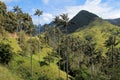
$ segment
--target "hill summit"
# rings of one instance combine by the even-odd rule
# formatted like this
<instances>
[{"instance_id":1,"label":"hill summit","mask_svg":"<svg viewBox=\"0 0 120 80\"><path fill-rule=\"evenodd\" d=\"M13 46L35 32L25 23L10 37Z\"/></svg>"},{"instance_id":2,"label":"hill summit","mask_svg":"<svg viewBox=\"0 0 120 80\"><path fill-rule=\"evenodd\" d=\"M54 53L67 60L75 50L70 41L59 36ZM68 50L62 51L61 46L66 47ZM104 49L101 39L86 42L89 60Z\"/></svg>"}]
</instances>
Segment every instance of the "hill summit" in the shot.
<instances>
[{"instance_id":1,"label":"hill summit","mask_svg":"<svg viewBox=\"0 0 120 80\"><path fill-rule=\"evenodd\" d=\"M68 22L70 22L70 26L69 24L68 29L69 33L71 33L75 31L79 28L87 25L90 23L96 19L94 18L100 18L98 16L92 13L85 10L82 10Z\"/></svg>"}]
</instances>

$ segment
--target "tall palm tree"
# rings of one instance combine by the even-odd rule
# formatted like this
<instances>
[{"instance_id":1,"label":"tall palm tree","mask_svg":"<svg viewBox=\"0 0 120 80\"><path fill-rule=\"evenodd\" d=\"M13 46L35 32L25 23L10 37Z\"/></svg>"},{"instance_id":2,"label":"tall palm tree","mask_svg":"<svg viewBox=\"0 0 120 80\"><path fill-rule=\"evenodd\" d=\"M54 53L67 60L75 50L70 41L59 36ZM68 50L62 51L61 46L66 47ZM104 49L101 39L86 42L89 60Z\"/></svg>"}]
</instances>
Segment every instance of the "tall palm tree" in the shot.
<instances>
[{"instance_id":1,"label":"tall palm tree","mask_svg":"<svg viewBox=\"0 0 120 80\"><path fill-rule=\"evenodd\" d=\"M59 68L60 66L60 35L58 31L58 49L59 61ZM60 22L60 20L59 16L56 16L54 19L53 23L54 23L57 25L55 26L59 26ZM60 68L58 69L59 75L59 80L60 80Z\"/></svg>"},{"instance_id":2,"label":"tall palm tree","mask_svg":"<svg viewBox=\"0 0 120 80\"><path fill-rule=\"evenodd\" d=\"M37 9L34 14L36 16L38 16L38 22L39 32L40 34L40 17L43 13L41 10Z\"/></svg>"},{"instance_id":3,"label":"tall palm tree","mask_svg":"<svg viewBox=\"0 0 120 80\"><path fill-rule=\"evenodd\" d=\"M38 18L38 26L39 24L39 18L41 14L42 16L42 11L41 11L38 9L37 9L34 15L36 16L37 14ZM31 79L33 77L32 72L32 51L30 57L31 70ZM40 50L39 44L40 46L40 40L39 40L38 44L39 50L38 48L38 53L40 53L39 48ZM39 34L40 32L40 27L39 29ZM32 36L32 35L33 34L29 35Z\"/></svg>"},{"instance_id":4,"label":"tall palm tree","mask_svg":"<svg viewBox=\"0 0 120 80\"><path fill-rule=\"evenodd\" d=\"M61 22L61 26L62 24L65 29L66 37L67 37L68 30L67 32L67 30L69 22L68 14L63 14L59 16L61 17L61 21L60 19ZM68 50L68 46L67 48L65 56L66 54L66 80L68 80L68 65L69 61L68 63L68 57L69 57L67 52ZM67 42L67 47L69 43L67 39L68 44Z\"/></svg>"},{"instance_id":5,"label":"tall palm tree","mask_svg":"<svg viewBox=\"0 0 120 80\"><path fill-rule=\"evenodd\" d=\"M37 9L34 14L36 16L38 16L38 21L39 33L40 35L40 17L43 13L41 10ZM39 41L38 45L39 43L38 48L38 52L40 55L40 39ZM39 59L40 61L40 56ZM40 38L40 37L39 36L39 38Z\"/></svg>"},{"instance_id":6,"label":"tall palm tree","mask_svg":"<svg viewBox=\"0 0 120 80\"><path fill-rule=\"evenodd\" d=\"M69 21L68 15L67 14L62 14L63 15L57 16L55 17L53 22L58 26L61 26L62 25L64 27L67 35L67 26L68 26L68 21ZM66 64L66 68L67 68L67 74L66 75L67 75L67 80L68 80L68 57L66 53L66 58L67 58L67 64ZM60 51L59 51L59 56L60 56ZM59 63L59 66L60 66L60 63ZM59 48L60 49L60 47ZM59 74L61 74L59 73ZM60 72L60 71L59 71ZM59 77L60 77L60 76Z\"/></svg>"},{"instance_id":7,"label":"tall palm tree","mask_svg":"<svg viewBox=\"0 0 120 80\"><path fill-rule=\"evenodd\" d=\"M48 30L48 26L49 28L48 24L44 24L44 28L45 36L45 43L47 46L48 40L48 33L49 35Z\"/></svg>"},{"instance_id":8,"label":"tall palm tree","mask_svg":"<svg viewBox=\"0 0 120 80\"><path fill-rule=\"evenodd\" d=\"M18 19L17 21L18 23L16 33L20 30L19 29L21 30L21 27L22 17L18 15L22 13L21 7L20 9L19 6L15 6L14 5L13 10L16 14Z\"/></svg>"}]
</instances>

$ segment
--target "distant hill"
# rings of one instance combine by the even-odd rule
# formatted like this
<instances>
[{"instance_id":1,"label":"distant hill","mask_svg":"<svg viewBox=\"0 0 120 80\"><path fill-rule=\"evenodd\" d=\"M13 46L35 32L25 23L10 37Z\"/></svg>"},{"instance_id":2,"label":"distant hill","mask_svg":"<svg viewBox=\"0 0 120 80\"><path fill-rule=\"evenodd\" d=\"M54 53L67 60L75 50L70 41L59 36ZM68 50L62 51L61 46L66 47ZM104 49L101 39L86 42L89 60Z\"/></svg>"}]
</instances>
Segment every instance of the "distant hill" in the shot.
<instances>
[{"instance_id":1,"label":"distant hill","mask_svg":"<svg viewBox=\"0 0 120 80\"><path fill-rule=\"evenodd\" d=\"M70 25L68 27L68 31L69 33L74 32L79 28L85 26L86 26L90 23L96 19L94 18L100 18L98 16L90 12L83 10L81 11L74 17L69 21L70 23Z\"/></svg>"},{"instance_id":2,"label":"distant hill","mask_svg":"<svg viewBox=\"0 0 120 80\"><path fill-rule=\"evenodd\" d=\"M44 26L40 25L34 25L36 34L40 34L39 33L44 31Z\"/></svg>"},{"instance_id":3,"label":"distant hill","mask_svg":"<svg viewBox=\"0 0 120 80\"><path fill-rule=\"evenodd\" d=\"M106 21L110 22L110 23L115 25L120 26L120 18L115 18L117 19L106 19Z\"/></svg>"}]
</instances>

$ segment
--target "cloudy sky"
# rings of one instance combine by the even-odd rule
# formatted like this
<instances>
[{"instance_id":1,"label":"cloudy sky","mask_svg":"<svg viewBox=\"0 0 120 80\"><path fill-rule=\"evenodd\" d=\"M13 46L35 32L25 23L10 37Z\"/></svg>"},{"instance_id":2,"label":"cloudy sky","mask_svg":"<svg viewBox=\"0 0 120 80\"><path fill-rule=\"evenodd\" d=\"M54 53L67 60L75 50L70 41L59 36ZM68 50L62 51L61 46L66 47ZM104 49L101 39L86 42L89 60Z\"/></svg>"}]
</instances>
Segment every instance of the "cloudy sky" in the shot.
<instances>
[{"instance_id":1,"label":"cloudy sky","mask_svg":"<svg viewBox=\"0 0 120 80\"><path fill-rule=\"evenodd\" d=\"M81 10L87 10L98 15L99 16L105 19L112 18L110 19L116 18L120 18L120 0L0 0L1 1L5 2L7 4L8 10L12 10L14 6L18 5L24 12L28 12L31 15L33 15L36 9L39 9L43 11L43 15L40 17L41 23L41 24L48 23L53 20L53 18L57 15L64 13L68 13L68 14L70 18L70 19L74 16ZM32 16L34 24L37 24L37 17L33 16Z\"/></svg>"}]
</instances>

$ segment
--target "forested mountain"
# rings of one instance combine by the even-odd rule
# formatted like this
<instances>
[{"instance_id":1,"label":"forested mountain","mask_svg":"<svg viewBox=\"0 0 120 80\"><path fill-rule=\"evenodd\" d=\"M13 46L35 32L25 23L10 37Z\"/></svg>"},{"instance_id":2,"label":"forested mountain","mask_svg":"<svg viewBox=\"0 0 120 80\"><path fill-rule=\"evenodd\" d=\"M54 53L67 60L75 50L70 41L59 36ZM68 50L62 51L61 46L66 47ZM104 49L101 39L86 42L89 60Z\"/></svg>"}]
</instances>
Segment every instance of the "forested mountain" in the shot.
<instances>
[{"instance_id":1,"label":"forested mountain","mask_svg":"<svg viewBox=\"0 0 120 80\"><path fill-rule=\"evenodd\" d=\"M31 17L28 13L24 13L20 7L18 6L13 7L13 10L9 11L7 11L7 7L4 3L0 1L0 79L9 80L119 80L120 78L120 27L112 24L96 15L90 12L83 10L78 13L73 19L69 20L69 18L67 14L61 14L60 16L56 16L53 21L49 24L46 24L42 26L44 27L34 26ZM39 22L39 18L42 14L41 10L37 9L34 15L38 17L38 24Z\"/></svg>"}]
</instances>

